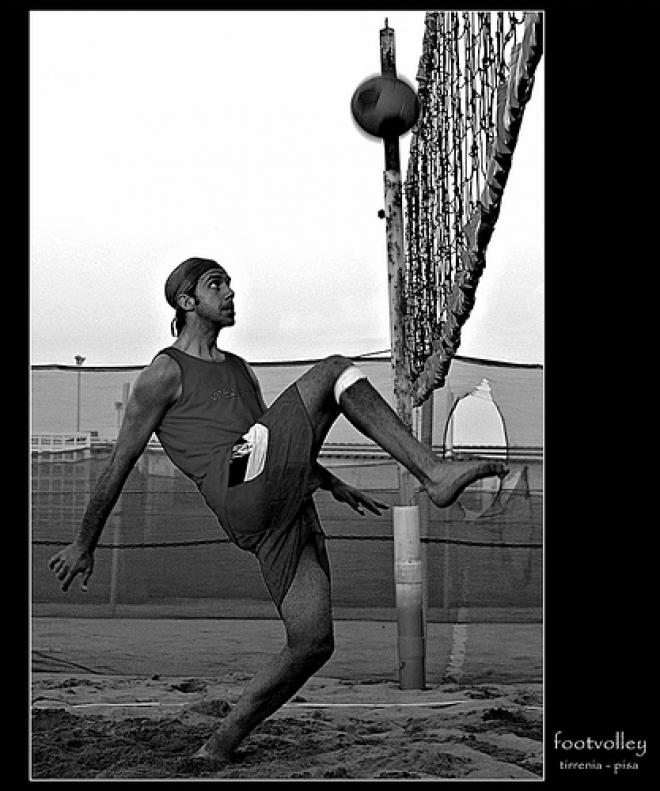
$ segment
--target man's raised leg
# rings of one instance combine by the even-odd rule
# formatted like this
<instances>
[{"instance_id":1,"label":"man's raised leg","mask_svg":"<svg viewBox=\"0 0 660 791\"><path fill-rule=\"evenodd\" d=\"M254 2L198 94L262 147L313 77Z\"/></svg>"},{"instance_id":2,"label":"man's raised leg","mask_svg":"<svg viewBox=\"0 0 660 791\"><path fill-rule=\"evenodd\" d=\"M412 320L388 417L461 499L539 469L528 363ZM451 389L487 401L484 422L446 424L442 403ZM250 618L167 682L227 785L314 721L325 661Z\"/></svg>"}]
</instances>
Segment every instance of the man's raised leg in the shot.
<instances>
[{"instance_id":1,"label":"man's raised leg","mask_svg":"<svg viewBox=\"0 0 660 791\"><path fill-rule=\"evenodd\" d=\"M317 433L316 443L319 450L332 424L342 412L354 426L407 468L420 482L432 501L440 508L451 504L467 486L482 478L506 475L507 467L499 461L482 460L461 462L444 460L436 456L431 449L416 439L378 392L349 360L340 356L332 356L316 365L298 380L297 385L299 393ZM347 386L341 387L342 377Z\"/></svg>"},{"instance_id":2,"label":"man's raised leg","mask_svg":"<svg viewBox=\"0 0 660 791\"><path fill-rule=\"evenodd\" d=\"M280 612L286 631L286 646L270 663L255 675L232 710L217 730L194 757L227 762L238 744L261 722L276 711L299 690L302 685L330 658L334 645L329 581L319 563L314 544L311 540L302 551L294 579L283 601Z\"/></svg>"}]
</instances>

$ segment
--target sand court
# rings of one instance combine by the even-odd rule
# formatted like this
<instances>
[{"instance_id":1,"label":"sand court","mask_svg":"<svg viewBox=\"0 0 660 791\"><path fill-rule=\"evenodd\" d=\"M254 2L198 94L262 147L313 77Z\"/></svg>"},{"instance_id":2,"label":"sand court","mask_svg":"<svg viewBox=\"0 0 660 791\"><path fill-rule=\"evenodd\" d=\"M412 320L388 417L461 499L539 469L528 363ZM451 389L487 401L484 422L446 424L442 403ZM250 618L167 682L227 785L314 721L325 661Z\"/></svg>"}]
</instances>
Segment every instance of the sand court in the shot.
<instances>
[{"instance_id":1,"label":"sand court","mask_svg":"<svg viewBox=\"0 0 660 791\"><path fill-rule=\"evenodd\" d=\"M283 639L282 625L274 620L39 618L32 620L32 776L36 778L169 778L334 779L542 778L542 626L538 624L467 624L463 635L454 624L429 623L427 639L427 690L400 690L398 685L395 622L337 621L335 653L319 677L313 677L287 705L254 731L237 751L237 762L208 772L189 760L238 697L247 682ZM457 639L464 637L461 663L456 661Z\"/></svg>"}]
</instances>

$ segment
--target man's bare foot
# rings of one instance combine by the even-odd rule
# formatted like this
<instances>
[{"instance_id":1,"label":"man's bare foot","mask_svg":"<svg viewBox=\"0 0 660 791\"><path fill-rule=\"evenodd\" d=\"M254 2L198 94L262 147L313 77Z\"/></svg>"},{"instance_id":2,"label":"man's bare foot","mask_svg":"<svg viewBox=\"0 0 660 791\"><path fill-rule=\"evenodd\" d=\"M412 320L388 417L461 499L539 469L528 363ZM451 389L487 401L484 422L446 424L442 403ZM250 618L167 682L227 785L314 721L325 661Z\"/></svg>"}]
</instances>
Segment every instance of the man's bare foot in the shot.
<instances>
[{"instance_id":1,"label":"man's bare foot","mask_svg":"<svg viewBox=\"0 0 660 791\"><path fill-rule=\"evenodd\" d=\"M212 747L210 743L214 740L212 736L192 757L191 760L200 764L212 766L218 766L233 762L234 758L232 752L228 750L224 750L215 746Z\"/></svg>"},{"instance_id":2,"label":"man's bare foot","mask_svg":"<svg viewBox=\"0 0 660 791\"><path fill-rule=\"evenodd\" d=\"M196 755L185 757L180 757L177 763L177 777L212 777L233 763L232 759L227 760L223 760L194 754Z\"/></svg>"},{"instance_id":3,"label":"man's bare foot","mask_svg":"<svg viewBox=\"0 0 660 791\"><path fill-rule=\"evenodd\" d=\"M478 480L495 476L503 478L508 474L509 470L503 462L488 460L460 461L449 461L439 460L427 483L423 484L421 489L427 492L432 502L438 507L447 507L456 501L459 495L470 485Z\"/></svg>"}]
</instances>

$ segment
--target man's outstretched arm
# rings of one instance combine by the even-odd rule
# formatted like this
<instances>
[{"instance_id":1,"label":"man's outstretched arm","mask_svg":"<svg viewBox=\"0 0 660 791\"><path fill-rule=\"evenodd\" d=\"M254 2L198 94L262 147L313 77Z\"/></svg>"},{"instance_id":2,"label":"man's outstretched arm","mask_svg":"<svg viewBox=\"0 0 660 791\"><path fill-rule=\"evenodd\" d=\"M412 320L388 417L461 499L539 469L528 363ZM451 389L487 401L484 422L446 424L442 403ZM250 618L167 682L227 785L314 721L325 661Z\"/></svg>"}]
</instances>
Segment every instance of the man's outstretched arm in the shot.
<instances>
[{"instance_id":1,"label":"man's outstretched arm","mask_svg":"<svg viewBox=\"0 0 660 791\"><path fill-rule=\"evenodd\" d=\"M136 381L115 446L107 465L100 477L86 509L78 535L74 542L53 556L48 564L62 583L62 590L66 591L77 575L82 573L82 586L84 590L93 571L94 559L93 554L108 518L134 465L142 453L166 410L178 396L180 385L180 375L178 365L168 357L164 356L158 358L142 372Z\"/></svg>"}]
</instances>

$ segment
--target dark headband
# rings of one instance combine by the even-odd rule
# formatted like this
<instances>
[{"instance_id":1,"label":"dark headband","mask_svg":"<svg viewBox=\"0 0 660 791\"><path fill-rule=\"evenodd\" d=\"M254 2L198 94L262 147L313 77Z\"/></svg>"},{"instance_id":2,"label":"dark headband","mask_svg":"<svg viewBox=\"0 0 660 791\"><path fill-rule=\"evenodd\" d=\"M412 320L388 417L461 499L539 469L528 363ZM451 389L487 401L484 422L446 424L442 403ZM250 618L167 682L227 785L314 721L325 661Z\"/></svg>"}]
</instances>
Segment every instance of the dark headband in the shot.
<instances>
[{"instance_id":1,"label":"dark headband","mask_svg":"<svg viewBox=\"0 0 660 791\"><path fill-rule=\"evenodd\" d=\"M217 262L209 259L199 258L194 258L188 259L178 266L168 277L165 286L165 297L168 303L176 310L178 307L177 300L180 295L190 293L195 286L200 277L209 270L220 268Z\"/></svg>"}]
</instances>

